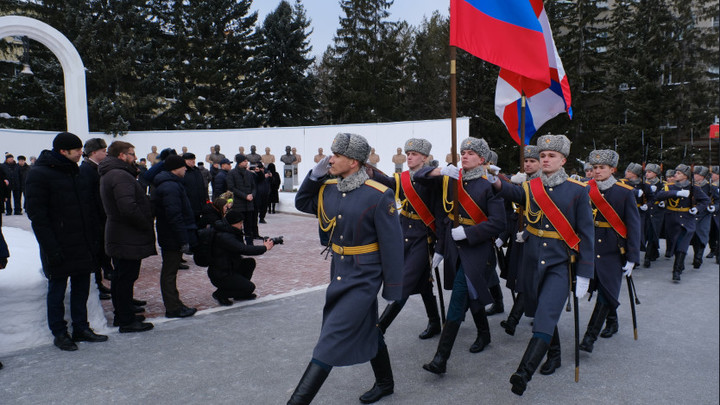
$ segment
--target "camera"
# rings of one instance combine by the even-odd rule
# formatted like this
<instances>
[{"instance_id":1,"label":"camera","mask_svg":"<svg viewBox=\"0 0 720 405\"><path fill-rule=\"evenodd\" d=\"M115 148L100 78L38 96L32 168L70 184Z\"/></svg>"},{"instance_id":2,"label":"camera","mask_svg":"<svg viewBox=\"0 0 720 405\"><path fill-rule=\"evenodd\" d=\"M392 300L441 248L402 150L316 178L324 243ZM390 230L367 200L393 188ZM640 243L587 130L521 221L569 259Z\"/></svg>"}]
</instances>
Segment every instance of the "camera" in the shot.
<instances>
[{"instance_id":1,"label":"camera","mask_svg":"<svg viewBox=\"0 0 720 405\"><path fill-rule=\"evenodd\" d=\"M274 245L279 245L284 243L283 236L277 236L279 237L274 237L272 238L268 237L264 237L264 239L265 241L270 240L272 241Z\"/></svg>"}]
</instances>

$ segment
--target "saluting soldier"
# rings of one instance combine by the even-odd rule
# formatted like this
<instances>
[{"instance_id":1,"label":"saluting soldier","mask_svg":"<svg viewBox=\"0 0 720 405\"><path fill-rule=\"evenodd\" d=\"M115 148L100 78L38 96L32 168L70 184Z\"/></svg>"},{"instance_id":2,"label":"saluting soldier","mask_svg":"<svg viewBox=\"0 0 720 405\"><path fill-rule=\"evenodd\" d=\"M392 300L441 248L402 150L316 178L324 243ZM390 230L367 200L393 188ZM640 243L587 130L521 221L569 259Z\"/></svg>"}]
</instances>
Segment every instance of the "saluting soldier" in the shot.
<instances>
[{"instance_id":1,"label":"saluting soldier","mask_svg":"<svg viewBox=\"0 0 720 405\"><path fill-rule=\"evenodd\" d=\"M468 138L461 142L461 169L451 165L441 168L422 168L415 176L416 182L434 187L442 184L442 203L457 201L458 226L454 226L455 218L451 212L453 206L444 206L445 211L449 214L442 219L439 232L440 238L435 248L433 268L444 259L445 287L453 286L447 315L435 356L430 363L423 365L424 369L436 374L445 373L447 362L460 326L464 319L466 311L470 309L478 331L477 337L470 349L471 352L481 352L490 341L490 332L485 307L494 301L488 289L487 266L493 252L493 239L505 228L505 214L502 199L494 194L490 182L483 176L487 175L484 165L489 154L489 147L484 139ZM457 198L453 197L457 188Z\"/></svg>"},{"instance_id":2,"label":"saluting soldier","mask_svg":"<svg viewBox=\"0 0 720 405\"><path fill-rule=\"evenodd\" d=\"M675 168L674 184L669 184L656 194L656 199L664 201L667 212L665 217L668 246L672 246L675 258L673 266L672 279L678 283L681 279L681 275L684 270L684 262L690 242L696 230L696 223L695 216L701 211L705 211L710 201L707 195L698 186L692 186L689 180L690 172L690 167L684 164L680 164Z\"/></svg>"},{"instance_id":3,"label":"saluting soldier","mask_svg":"<svg viewBox=\"0 0 720 405\"><path fill-rule=\"evenodd\" d=\"M521 206L511 201L521 201L524 193L522 184L528 181L540 176L539 148L535 145L526 145L524 152L524 171L513 175L509 181L496 182L493 186L506 203L510 202L514 207L515 215L513 222L508 225L514 229L510 232L511 240L507 251L508 263L508 272L506 278L506 286L517 293L514 304L508 316L507 320L501 321L501 325L509 335L514 336L516 328L524 311L524 293L522 279L525 275L522 261L524 244L516 238L519 231L521 234L527 224ZM518 226L518 221L522 222Z\"/></svg>"},{"instance_id":4,"label":"saluting soldier","mask_svg":"<svg viewBox=\"0 0 720 405\"><path fill-rule=\"evenodd\" d=\"M659 258L659 240L663 224L664 212L664 208L658 206L659 202L655 200L653 201L648 201L649 208L646 214L646 220L644 225L646 240L646 248L643 266L648 269L651 265L651 262ZM661 169L658 164L650 163L646 165L645 182L649 185L650 190L653 194L662 188L663 185L660 180Z\"/></svg>"},{"instance_id":5,"label":"saluting soldier","mask_svg":"<svg viewBox=\"0 0 720 405\"><path fill-rule=\"evenodd\" d=\"M416 172L427 165L432 145L428 140L420 138L411 138L405 142L404 149L407 156L407 164L409 169L400 173L395 173L392 177L386 176L374 170L374 178L394 190L396 200L400 202L400 222L403 230L404 242L403 299L388 304L379 319L378 326L383 333L401 311L407 301L409 295L419 293L422 298L428 318L428 324L425 330L419 335L419 339L428 339L440 333L441 323L436 298L433 293L432 275L430 266L436 239L436 228L437 200L433 198L432 189L414 181L413 177Z\"/></svg>"},{"instance_id":6,"label":"saluting soldier","mask_svg":"<svg viewBox=\"0 0 720 405\"><path fill-rule=\"evenodd\" d=\"M595 239L594 244L595 281L590 289L598 291L597 300L582 342L579 347L583 351L592 352L594 344L606 319L608 323L606 328L610 337L618 331L616 310L619 305L619 297L623 276L630 276L634 267L638 263L640 255L640 230L641 224L633 187L617 181L613 175L616 171L619 158L618 154L611 150L596 150L591 152L588 161L593 165L595 178L588 182L590 198L593 206ZM611 311L614 315L614 320L607 317Z\"/></svg>"},{"instance_id":7,"label":"saluting soldier","mask_svg":"<svg viewBox=\"0 0 720 405\"><path fill-rule=\"evenodd\" d=\"M538 140L542 173L539 177L523 184L524 192L516 202L522 204L528 224L521 237L525 240L523 250L523 264L526 276L523 280L525 314L534 318L532 336L517 370L510 378L513 394L522 395L543 357L548 353L548 358L543 368L549 371L560 366L560 350L557 324L568 296L571 283L570 266L574 266L576 281L576 295L580 298L586 294L594 272L593 247L593 221L587 185L569 177L563 168L570 150L570 142L564 135L543 135Z\"/></svg>"},{"instance_id":8,"label":"saluting soldier","mask_svg":"<svg viewBox=\"0 0 720 405\"><path fill-rule=\"evenodd\" d=\"M708 242L714 207L710 200L706 209L698 212L695 217L696 225L695 233L691 241L694 253L693 262L693 268L698 269L701 267L705 248ZM711 184L706 180L709 172L708 167L702 166L695 166L693 175L694 177L694 184L702 190L704 194L710 198L712 193Z\"/></svg>"},{"instance_id":9,"label":"saluting soldier","mask_svg":"<svg viewBox=\"0 0 720 405\"><path fill-rule=\"evenodd\" d=\"M403 299L402 288L403 251L402 233L392 190L370 178L363 166L371 150L365 138L357 134L341 133L335 137L331 148L333 155L320 161L305 179L297 193L295 205L298 210L317 215L322 229L330 235L328 246L332 251L331 278L326 294L321 332L310 362L288 404L310 404L333 366L345 366L370 361L377 381L372 388L360 397L362 403L371 403L393 393L394 384L389 355L380 329L376 327L378 316L377 294L383 285L383 297L388 300L399 300ZM324 181L327 172L339 178Z\"/></svg>"}]
</instances>

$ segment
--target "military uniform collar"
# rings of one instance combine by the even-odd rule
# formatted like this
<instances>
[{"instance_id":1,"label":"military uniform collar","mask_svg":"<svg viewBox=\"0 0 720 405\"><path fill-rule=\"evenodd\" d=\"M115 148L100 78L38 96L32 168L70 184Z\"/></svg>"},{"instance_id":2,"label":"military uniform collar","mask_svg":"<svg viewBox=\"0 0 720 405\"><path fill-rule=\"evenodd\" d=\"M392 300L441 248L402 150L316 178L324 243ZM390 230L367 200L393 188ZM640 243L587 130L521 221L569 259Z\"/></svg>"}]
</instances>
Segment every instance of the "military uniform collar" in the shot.
<instances>
[{"instance_id":1,"label":"military uniform collar","mask_svg":"<svg viewBox=\"0 0 720 405\"><path fill-rule=\"evenodd\" d=\"M558 171L548 176L548 175L541 171L540 177L544 186L549 187L553 187L558 185L566 181L568 177L567 173L565 172L564 168L561 167Z\"/></svg>"},{"instance_id":2,"label":"military uniform collar","mask_svg":"<svg viewBox=\"0 0 720 405\"><path fill-rule=\"evenodd\" d=\"M465 180L472 180L480 178L486 175L486 171L482 165L478 166L478 167L471 169L467 171L464 169L462 169L462 179Z\"/></svg>"},{"instance_id":3,"label":"military uniform collar","mask_svg":"<svg viewBox=\"0 0 720 405\"><path fill-rule=\"evenodd\" d=\"M597 186L600 191L604 191L612 187L617 181L617 179L613 178L615 177L611 175L608 179L601 181L596 181Z\"/></svg>"},{"instance_id":4,"label":"military uniform collar","mask_svg":"<svg viewBox=\"0 0 720 405\"><path fill-rule=\"evenodd\" d=\"M352 191L358 188L367 181L369 177L363 166L358 171L344 178L338 179L337 189L341 192L347 192Z\"/></svg>"}]
</instances>

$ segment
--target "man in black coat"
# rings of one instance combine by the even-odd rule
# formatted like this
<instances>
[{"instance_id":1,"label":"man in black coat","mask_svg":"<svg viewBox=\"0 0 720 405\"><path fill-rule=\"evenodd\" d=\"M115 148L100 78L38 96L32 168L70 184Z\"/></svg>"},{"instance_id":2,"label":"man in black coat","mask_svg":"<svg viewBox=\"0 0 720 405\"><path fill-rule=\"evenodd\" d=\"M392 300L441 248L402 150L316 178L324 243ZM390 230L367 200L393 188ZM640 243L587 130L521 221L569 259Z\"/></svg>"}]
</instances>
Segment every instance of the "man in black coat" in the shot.
<instances>
[{"instance_id":1,"label":"man in black coat","mask_svg":"<svg viewBox=\"0 0 720 405\"><path fill-rule=\"evenodd\" d=\"M232 168L230 159L223 158L219 164L220 168L217 172L213 180L212 185L212 190L213 201L228 190L227 179L228 173Z\"/></svg>"},{"instance_id":2,"label":"man in black coat","mask_svg":"<svg viewBox=\"0 0 720 405\"><path fill-rule=\"evenodd\" d=\"M196 165L196 156L191 153L186 153L182 155L187 167L187 170L182 180L192 210L195 218L196 224L199 222L203 207L207 202L209 197L208 196L207 184L200 169Z\"/></svg>"},{"instance_id":3,"label":"man in black coat","mask_svg":"<svg viewBox=\"0 0 720 405\"><path fill-rule=\"evenodd\" d=\"M5 161L2 165L3 168L9 181L9 186L12 193L12 201L9 197L5 202L5 209L8 216L13 215L13 204L14 206L14 215L22 215L21 198L21 185L20 183L18 165L12 154L7 154L5 157Z\"/></svg>"},{"instance_id":4,"label":"man in black coat","mask_svg":"<svg viewBox=\"0 0 720 405\"><path fill-rule=\"evenodd\" d=\"M263 246L254 246L246 245L243 240L243 215L237 211L230 211L225 217L214 224L215 233L212 248L212 258L207 272L211 282L217 289L211 296L222 305L233 305L229 298L238 300L255 298L255 284L250 281L256 266L255 260L251 258L244 258L243 255L261 255L273 248L273 241L269 239L263 242Z\"/></svg>"},{"instance_id":5,"label":"man in black coat","mask_svg":"<svg viewBox=\"0 0 720 405\"><path fill-rule=\"evenodd\" d=\"M134 163L136 158L133 144L121 141L115 141L110 146L107 157L99 164L100 184L100 195L107 217L105 229L105 253L112 258L114 269L111 285L115 321L121 333L148 331L153 328L153 324L142 322L144 316L135 317L133 301L133 286L138 277L142 259L156 254L152 208L143 187L136 179L138 172Z\"/></svg>"},{"instance_id":6,"label":"man in black coat","mask_svg":"<svg viewBox=\"0 0 720 405\"><path fill-rule=\"evenodd\" d=\"M245 219L244 223L245 227L245 237L247 245L252 245L255 237L259 236L257 225L254 200L256 195L256 188L255 175L248 168L249 163L244 154L238 154L234 157L238 165L228 173L227 180L228 190L234 193L233 210L241 212Z\"/></svg>"},{"instance_id":7,"label":"man in black coat","mask_svg":"<svg viewBox=\"0 0 720 405\"><path fill-rule=\"evenodd\" d=\"M176 155L170 155L163 161L163 171L157 174L154 178L155 191L152 198L157 220L156 224L158 243L161 247L162 263L160 284L163 301L166 309L166 318L188 317L194 315L197 310L184 305L180 299L176 284L177 272L180 266L183 253L191 254L190 246L195 244L196 240L195 230L196 226L195 218L182 181L187 169L184 158Z\"/></svg>"},{"instance_id":8,"label":"man in black coat","mask_svg":"<svg viewBox=\"0 0 720 405\"><path fill-rule=\"evenodd\" d=\"M82 155L82 140L72 133L63 132L54 137L52 150L43 150L29 174L26 183L28 216L40 248L40 255L44 273L48 279L47 310L49 328L55 337L54 344L62 350L70 351L77 350L76 341L98 342L107 340L107 336L95 334L90 328L87 318L87 301L89 293L90 274L97 267L97 257L100 247L95 237L99 220L92 205L92 196L89 180L79 172L78 162ZM65 310L64 300L68 277L71 283L70 305L73 328L72 339L68 334L66 322L64 318Z\"/></svg>"},{"instance_id":9,"label":"man in black coat","mask_svg":"<svg viewBox=\"0 0 720 405\"><path fill-rule=\"evenodd\" d=\"M27 177L27 173L29 172L30 168L26 161L26 156L20 155L17 160L18 164L18 177L19 181L18 185L19 189L18 196L19 194L19 199L24 195L25 191L25 184ZM26 201L23 201L23 209L27 208L26 207ZM18 210L20 215L22 212L22 210Z\"/></svg>"}]
</instances>

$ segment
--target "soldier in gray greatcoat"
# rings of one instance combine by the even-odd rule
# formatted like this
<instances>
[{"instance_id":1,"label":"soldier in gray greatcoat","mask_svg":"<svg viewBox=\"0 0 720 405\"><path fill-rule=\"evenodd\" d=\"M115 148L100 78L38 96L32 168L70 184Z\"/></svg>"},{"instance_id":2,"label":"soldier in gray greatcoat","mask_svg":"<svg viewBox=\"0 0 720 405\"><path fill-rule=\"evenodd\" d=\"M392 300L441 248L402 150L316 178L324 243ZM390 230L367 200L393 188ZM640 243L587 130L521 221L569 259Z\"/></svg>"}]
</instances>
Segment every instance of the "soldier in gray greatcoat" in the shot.
<instances>
[{"instance_id":1,"label":"soldier in gray greatcoat","mask_svg":"<svg viewBox=\"0 0 720 405\"><path fill-rule=\"evenodd\" d=\"M309 404L324 382L333 366L345 366L370 361L377 381L372 388L360 397L362 403L371 403L393 393L394 384L388 351L381 332L377 326L378 314L377 294L383 285L383 298L394 301L402 299L403 239L393 191L371 179L363 166L369 155L370 148L365 138L355 134L342 133L337 135L332 144L333 156L322 159L306 178L298 190L295 203L298 210L318 215L321 229L331 235L327 248L332 250L331 277L327 290L321 332L310 363L287 404ZM324 179L328 173L339 177L331 180Z\"/></svg>"}]
</instances>

